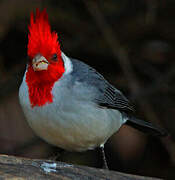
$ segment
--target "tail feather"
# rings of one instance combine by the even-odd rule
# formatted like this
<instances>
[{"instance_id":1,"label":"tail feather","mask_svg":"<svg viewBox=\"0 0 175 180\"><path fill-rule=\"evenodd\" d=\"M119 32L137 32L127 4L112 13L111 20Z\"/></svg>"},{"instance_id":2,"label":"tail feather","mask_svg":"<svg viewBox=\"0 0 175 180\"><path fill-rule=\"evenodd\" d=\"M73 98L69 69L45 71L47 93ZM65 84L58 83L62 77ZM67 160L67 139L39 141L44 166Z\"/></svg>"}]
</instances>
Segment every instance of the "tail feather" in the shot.
<instances>
[{"instance_id":1,"label":"tail feather","mask_svg":"<svg viewBox=\"0 0 175 180\"><path fill-rule=\"evenodd\" d=\"M143 132L150 134L150 135L163 137L168 136L168 132L164 129L159 127L154 126L152 123L139 119L136 118L132 116L130 117L125 114L124 113L125 118L127 118L126 124L131 126Z\"/></svg>"}]
</instances>

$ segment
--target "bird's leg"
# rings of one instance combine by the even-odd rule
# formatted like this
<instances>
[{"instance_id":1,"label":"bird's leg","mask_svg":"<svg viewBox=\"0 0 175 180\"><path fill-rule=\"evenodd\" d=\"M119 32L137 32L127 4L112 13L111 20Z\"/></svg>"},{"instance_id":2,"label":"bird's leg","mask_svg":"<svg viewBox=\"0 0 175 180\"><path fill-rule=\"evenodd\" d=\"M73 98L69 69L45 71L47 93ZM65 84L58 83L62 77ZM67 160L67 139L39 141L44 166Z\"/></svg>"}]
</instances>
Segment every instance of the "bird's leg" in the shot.
<instances>
[{"instance_id":1,"label":"bird's leg","mask_svg":"<svg viewBox=\"0 0 175 180\"><path fill-rule=\"evenodd\" d=\"M52 155L47 158L50 160L55 161L61 156L59 152L55 153L52 154Z\"/></svg>"},{"instance_id":2,"label":"bird's leg","mask_svg":"<svg viewBox=\"0 0 175 180\"><path fill-rule=\"evenodd\" d=\"M52 152L51 157L50 155L48 159L51 160L55 161L59 159L59 157L63 156L62 155L65 151L65 150L58 148L54 147Z\"/></svg>"},{"instance_id":3,"label":"bird's leg","mask_svg":"<svg viewBox=\"0 0 175 180\"><path fill-rule=\"evenodd\" d=\"M108 170L109 169L108 166L105 154L104 148L104 144L103 143L100 147L102 153L103 163L103 168Z\"/></svg>"},{"instance_id":4,"label":"bird's leg","mask_svg":"<svg viewBox=\"0 0 175 180\"><path fill-rule=\"evenodd\" d=\"M49 157L49 160L56 161L60 156L60 154L58 153Z\"/></svg>"}]
</instances>

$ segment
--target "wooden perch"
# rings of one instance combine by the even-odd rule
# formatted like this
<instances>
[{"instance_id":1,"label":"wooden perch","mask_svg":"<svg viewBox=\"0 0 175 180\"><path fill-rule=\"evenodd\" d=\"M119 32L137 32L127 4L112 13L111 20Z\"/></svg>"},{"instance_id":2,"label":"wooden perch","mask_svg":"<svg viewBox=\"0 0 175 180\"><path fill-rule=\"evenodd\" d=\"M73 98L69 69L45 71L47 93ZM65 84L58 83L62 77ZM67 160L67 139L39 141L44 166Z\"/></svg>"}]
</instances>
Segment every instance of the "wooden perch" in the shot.
<instances>
[{"instance_id":1,"label":"wooden perch","mask_svg":"<svg viewBox=\"0 0 175 180\"><path fill-rule=\"evenodd\" d=\"M91 180L103 180L101 179L110 180L157 180L157 178L142 177L140 176L133 175L117 172L100 169L92 168L88 167L69 164L47 160L41 160L22 158L11 156L4 155L0 155L0 179L21 179L19 180L26 179L40 179L45 180L43 179L62 180L75 180L79 179L82 180L86 179Z\"/></svg>"}]
</instances>

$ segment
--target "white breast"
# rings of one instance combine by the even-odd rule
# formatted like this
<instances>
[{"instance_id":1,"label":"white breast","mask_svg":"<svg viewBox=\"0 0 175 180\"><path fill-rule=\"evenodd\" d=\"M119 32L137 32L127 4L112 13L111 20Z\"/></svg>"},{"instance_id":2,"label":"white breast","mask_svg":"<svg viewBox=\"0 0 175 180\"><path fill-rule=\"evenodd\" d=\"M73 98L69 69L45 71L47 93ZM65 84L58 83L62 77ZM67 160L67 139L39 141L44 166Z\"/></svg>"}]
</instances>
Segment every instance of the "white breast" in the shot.
<instances>
[{"instance_id":1,"label":"white breast","mask_svg":"<svg viewBox=\"0 0 175 180\"><path fill-rule=\"evenodd\" d=\"M83 102L79 99L73 96L72 95L69 88L65 88L66 79L65 81L63 76L59 81L55 83L52 91L53 97L53 103L45 105L41 107L36 107L32 108L29 101L28 90L27 85L25 81L25 75L24 79L21 85L19 93L20 102L24 111L26 117L29 124L36 134L45 140L49 143L70 151L83 151L88 149L92 149L105 143L108 138L115 132L119 129L123 122L122 117L120 112L116 110L104 109L97 106L92 102Z\"/></svg>"}]
</instances>

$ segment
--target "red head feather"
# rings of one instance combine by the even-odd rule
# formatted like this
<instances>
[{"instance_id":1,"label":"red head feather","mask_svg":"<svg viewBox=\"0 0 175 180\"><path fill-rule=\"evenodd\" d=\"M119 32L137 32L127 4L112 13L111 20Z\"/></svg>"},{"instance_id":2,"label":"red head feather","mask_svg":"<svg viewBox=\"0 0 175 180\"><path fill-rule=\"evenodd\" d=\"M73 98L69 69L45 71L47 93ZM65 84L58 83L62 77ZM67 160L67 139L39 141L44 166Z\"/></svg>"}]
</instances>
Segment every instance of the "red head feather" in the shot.
<instances>
[{"instance_id":1,"label":"red head feather","mask_svg":"<svg viewBox=\"0 0 175 180\"><path fill-rule=\"evenodd\" d=\"M48 20L48 16L45 8L41 13L38 8L37 10L36 8L36 16L34 20L34 15L32 11L31 15L29 28L28 43L28 56L32 58L38 53L42 54L43 56L47 58L50 55L56 53L59 58L61 55L60 46L58 41L58 37L56 32L51 32L51 28L49 23Z\"/></svg>"},{"instance_id":2,"label":"red head feather","mask_svg":"<svg viewBox=\"0 0 175 180\"><path fill-rule=\"evenodd\" d=\"M30 102L32 107L37 106L42 106L46 104L47 103L52 103L53 101L52 89L54 85L55 82L57 82L64 72L64 65L63 61L61 57L61 52L57 34L55 32L51 32L51 28L49 23L48 20L48 16L45 9L40 12L38 8L36 11L36 16L34 19L34 15L35 14L31 13L30 26L29 24L28 46L28 56L32 59L38 54L40 54L45 57L48 61L49 63L48 68L47 70L39 71L35 71L32 67L32 63L30 60L29 62L26 75L26 82L28 86L29 96ZM57 54L57 61L52 61L53 54Z\"/></svg>"}]
</instances>

